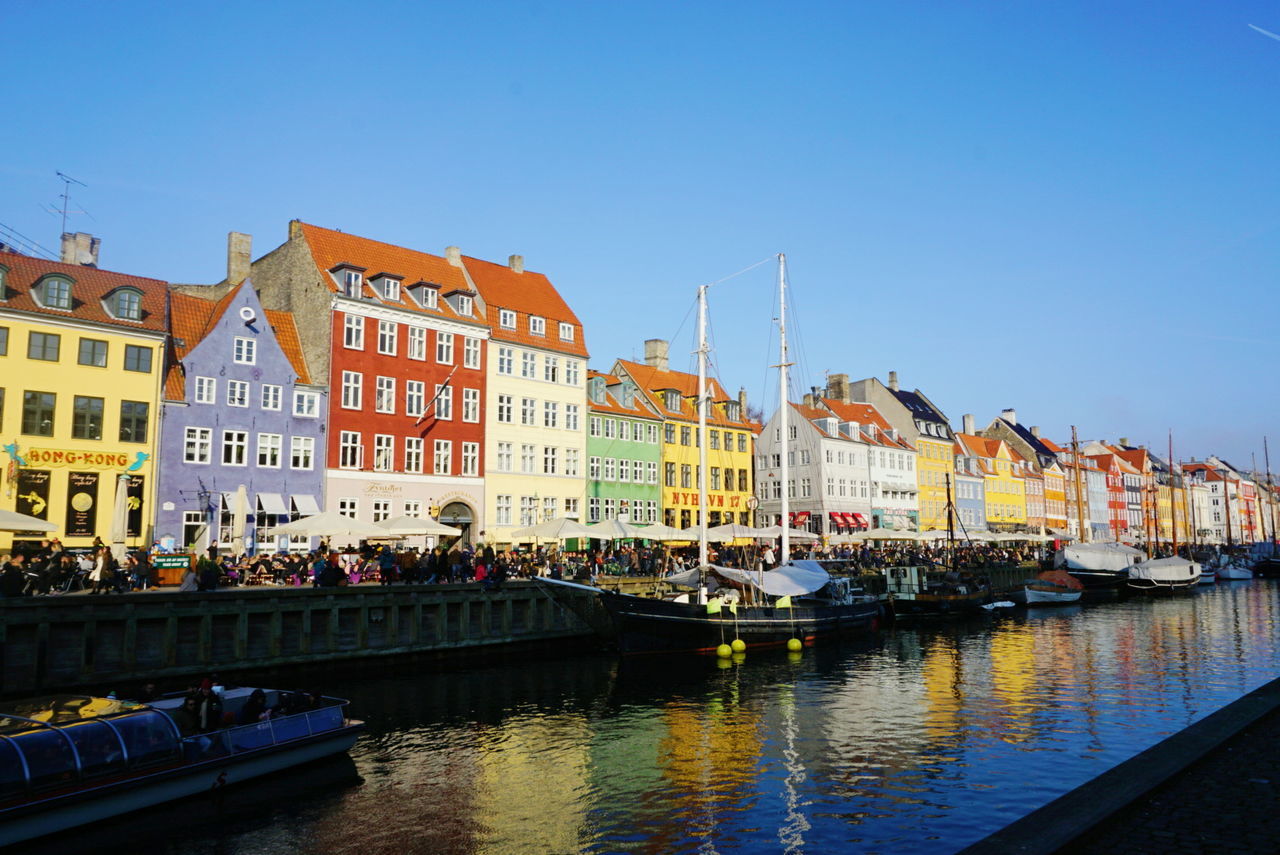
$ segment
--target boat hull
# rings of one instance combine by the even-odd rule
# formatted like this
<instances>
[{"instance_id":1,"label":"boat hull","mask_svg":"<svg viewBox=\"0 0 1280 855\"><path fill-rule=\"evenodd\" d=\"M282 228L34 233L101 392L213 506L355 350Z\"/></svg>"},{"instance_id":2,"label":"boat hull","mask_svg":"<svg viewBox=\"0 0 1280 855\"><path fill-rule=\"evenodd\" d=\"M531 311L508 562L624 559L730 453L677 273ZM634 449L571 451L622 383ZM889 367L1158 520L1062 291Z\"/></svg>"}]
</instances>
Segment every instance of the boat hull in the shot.
<instances>
[{"instance_id":1,"label":"boat hull","mask_svg":"<svg viewBox=\"0 0 1280 855\"><path fill-rule=\"evenodd\" d=\"M1079 602L1083 592L1079 590L1055 590L1051 591L1039 589L1032 586L1026 586L1024 590L1025 602L1028 607L1035 607L1069 605Z\"/></svg>"},{"instance_id":2,"label":"boat hull","mask_svg":"<svg viewBox=\"0 0 1280 855\"><path fill-rule=\"evenodd\" d=\"M601 590L600 599L614 622L616 645L622 654L689 652L713 652L721 645L740 639L750 647L785 645L792 638L808 641L819 638L872 631L878 627L881 611L879 603L870 599L845 605L797 605L792 608L739 605L735 615L726 604L718 614L708 615L706 605L645 598Z\"/></svg>"},{"instance_id":3,"label":"boat hull","mask_svg":"<svg viewBox=\"0 0 1280 855\"><path fill-rule=\"evenodd\" d=\"M990 592L985 589L979 589L966 593L954 593L932 594L925 593L895 594L888 600L895 618L936 617L944 617L979 614L983 612L982 606L991 601Z\"/></svg>"},{"instance_id":4,"label":"boat hull","mask_svg":"<svg viewBox=\"0 0 1280 855\"><path fill-rule=\"evenodd\" d=\"M1250 580L1254 578L1253 572L1247 568L1236 564L1221 566L1216 569L1216 578L1225 581Z\"/></svg>"},{"instance_id":5,"label":"boat hull","mask_svg":"<svg viewBox=\"0 0 1280 855\"><path fill-rule=\"evenodd\" d=\"M1088 590L1095 591L1123 588L1130 577L1127 570L1112 570L1068 568L1067 572Z\"/></svg>"},{"instance_id":6,"label":"boat hull","mask_svg":"<svg viewBox=\"0 0 1280 855\"><path fill-rule=\"evenodd\" d=\"M0 813L0 846L5 846L198 794L215 792L223 787L283 770L350 750L364 726L362 722L350 722L341 729L319 733L307 738L191 765L174 767L148 775L23 805Z\"/></svg>"}]
</instances>

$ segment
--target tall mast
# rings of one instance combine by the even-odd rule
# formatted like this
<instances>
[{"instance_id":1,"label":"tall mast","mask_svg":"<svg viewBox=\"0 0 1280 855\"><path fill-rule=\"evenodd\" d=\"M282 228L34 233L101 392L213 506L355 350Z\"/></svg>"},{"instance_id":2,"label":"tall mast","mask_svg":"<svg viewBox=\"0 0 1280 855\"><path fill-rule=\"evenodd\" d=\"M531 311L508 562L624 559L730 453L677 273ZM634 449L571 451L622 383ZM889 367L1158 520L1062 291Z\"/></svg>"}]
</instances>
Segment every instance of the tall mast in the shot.
<instances>
[{"instance_id":1,"label":"tall mast","mask_svg":"<svg viewBox=\"0 0 1280 855\"><path fill-rule=\"evenodd\" d=\"M1172 529L1172 546L1173 558L1178 556L1178 526L1177 503L1177 479L1173 454L1172 432L1170 430L1168 443L1169 457L1170 486Z\"/></svg>"},{"instance_id":2,"label":"tall mast","mask_svg":"<svg viewBox=\"0 0 1280 855\"><path fill-rule=\"evenodd\" d=\"M1261 537L1263 542L1267 541L1267 524L1266 515L1263 511L1263 506L1261 497L1264 493L1264 489L1255 489L1255 503L1258 509L1257 515L1259 520ZM1257 482L1257 477L1258 471L1256 465L1256 453L1251 453L1251 476ZM1260 482L1257 487L1261 488Z\"/></svg>"},{"instance_id":3,"label":"tall mast","mask_svg":"<svg viewBox=\"0 0 1280 855\"><path fill-rule=\"evenodd\" d=\"M1264 461L1266 469L1268 491L1268 502L1271 511L1272 554L1274 555L1277 536L1275 492L1269 462L1269 456L1268 441L1266 436L1264 436Z\"/></svg>"},{"instance_id":4,"label":"tall mast","mask_svg":"<svg viewBox=\"0 0 1280 855\"><path fill-rule=\"evenodd\" d=\"M951 569L955 571L955 548L954 525L954 508L952 500L951 477L951 472L945 473L946 499L948 542L948 548L951 565Z\"/></svg>"},{"instance_id":5,"label":"tall mast","mask_svg":"<svg viewBox=\"0 0 1280 855\"><path fill-rule=\"evenodd\" d=\"M1081 465L1079 447L1076 428L1073 424L1072 431L1073 459L1074 464L1078 520L1080 532L1080 542L1088 542L1089 538L1083 510L1084 506L1081 478Z\"/></svg>"},{"instance_id":6,"label":"tall mast","mask_svg":"<svg viewBox=\"0 0 1280 855\"><path fill-rule=\"evenodd\" d=\"M1233 538L1231 518L1231 511L1229 489L1229 480L1225 472L1222 476L1223 488L1223 496L1226 514L1227 546L1229 547L1233 546Z\"/></svg>"},{"instance_id":7,"label":"tall mast","mask_svg":"<svg viewBox=\"0 0 1280 855\"><path fill-rule=\"evenodd\" d=\"M778 253L779 325L780 347L779 380L780 424L782 447L780 470L781 484L781 554L778 559L779 563L788 563L790 556L789 477L789 444L788 353L786 340L785 299L785 254Z\"/></svg>"},{"instance_id":8,"label":"tall mast","mask_svg":"<svg viewBox=\"0 0 1280 855\"><path fill-rule=\"evenodd\" d=\"M708 562L707 517L707 436L706 409L707 387L707 353L708 349L706 331L706 291L709 286L703 285L698 289L698 397L697 401L698 427L699 468L697 482L699 494L699 523L700 527L699 548L699 566L705 568Z\"/></svg>"}]
</instances>

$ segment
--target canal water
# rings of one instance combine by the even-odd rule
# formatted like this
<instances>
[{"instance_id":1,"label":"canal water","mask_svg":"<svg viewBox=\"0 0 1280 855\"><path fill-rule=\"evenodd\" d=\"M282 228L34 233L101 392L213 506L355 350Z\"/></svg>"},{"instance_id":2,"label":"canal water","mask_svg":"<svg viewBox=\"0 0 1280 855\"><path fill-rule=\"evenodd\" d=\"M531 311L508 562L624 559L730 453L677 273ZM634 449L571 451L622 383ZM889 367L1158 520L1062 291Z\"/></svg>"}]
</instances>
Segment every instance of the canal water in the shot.
<instances>
[{"instance_id":1,"label":"canal water","mask_svg":"<svg viewBox=\"0 0 1280 855\"><path fill-rule=\"evenodd\" d=\"M370 727L350 757L227 791L219 800L197 799L57 838L26 850L239 855L255 853L685 853L953 853L1280 675L1277 589L1271 581L1225 583L1179 598L1129 600L890 629L873 642L748 654L737 664L686 656L623 662L609 656L530 662L445 673L379 669L323 687L352 699L352 711Z\"/></svg>"}]
</instances>

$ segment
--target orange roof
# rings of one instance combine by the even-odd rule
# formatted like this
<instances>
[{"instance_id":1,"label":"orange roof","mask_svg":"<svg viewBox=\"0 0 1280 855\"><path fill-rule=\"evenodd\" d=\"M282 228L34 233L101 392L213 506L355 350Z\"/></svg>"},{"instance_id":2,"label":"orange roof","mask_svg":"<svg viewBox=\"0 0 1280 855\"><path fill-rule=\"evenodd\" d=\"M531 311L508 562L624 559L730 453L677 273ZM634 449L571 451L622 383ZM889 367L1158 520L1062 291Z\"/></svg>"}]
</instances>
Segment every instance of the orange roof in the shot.
<instances>
[{"instance_id":1,"label":"orange roof","mask_svg":"<svg viewBox=\"0 0 1280 855\"><path fill-rule=\"evenodd\" d=\"M1056 454L1064 453L1065 449L1048 439L1041 437L1040 442L1050 451Z\"/></svg>"},{"instance_id":2,"label":"orange roof","mask_svg":"<svg viewBox=\"0 0 1280 855\"><path fill-rule=\"evenodd\" d=\"M4 268L4 298L0 305L7 309L41 314L65 319L70 318L131 329L158 332L166 332L166 306L167 284L159 280L106 271L101 269L52 261L14 253L0 252L0 268ZM60 274L71 281L71 309L65 310L43 307L31 293L41 279L51 274ZM136 321L114 318L102 302L112 292L125 287L141 291L141 318Z\"/></svg>"},{"instance_id":3,"label":"orange roof","mask_svg":"<svg viewBox=\"0 0 1280 855\"><path fill-rule=\"evenodd\" d=\"M272 327L278 342L298 377L297 383L305 385L312 384L303 353L298 332L291 313L264 309L268 322Z\"/></svg>"},{"instance_id":4,"label":"orange roof","mask_svg":"<svg viewBox=\"0 0 1280 855\"><path fill-rule=\"evenodd\" d=\"M588 356L581 323L557 290L544 274L526 270L517 272L508 266L465 256L463 262L486 305L493 338L584 357ZM499 322L499 309L507 309L516 312L516 329L503 328ZM529 317L545 318L545 334L540 336L529 331ZM573 339L565 340L560 337L559 326L562 322L573 326Z\"/></svg>"},{"instance_id":5,"label":"orange roof","mask_svg":"<svg viewBox=\"0 0 1280 855\"><path fill-rule=\"evenodd\" d=\"M692 402L697 396L697 376L685 372L662 370L644 363L639 363L618 359L615 365L628 375L637 385L655 411L665 417L696 421L699 416ZM762 426L749 420L744 411L739 421L727 419L723 404L735 400L729 397L717 380L707 377L707 390L713 404L708 422L721 427L733 427L758 433ZM655 393L667 390L675 390L680 399L677 409L667 408L664 396Z\"/></svg>"},{"instance_id":6,"label":"orange roof","mask_svg":"<svg viewBox=\"0 0 1280 855\"><path fill-rule=\"evenodd\" d=\"M829 409L813 409L815 416L809 417L818 419L835 418L841 422L853 422L871 429L870 442L883 446L915 450L911 443L901 436L895 440L887 432L892 428L873 405L859 402L845 402L821 397L821 400ZM864 433L863 440L868 439Z\"/></svg>"},{"instance_id":7,"label":"orange roof","mask_svg":"<svg viewBox=\"0 0 1280 855\"><path fill-rule=\"evenodd\" d=\"M424 308L406 293L409 287L419 282L427 282L439 285L442 294L455 290L472 291L463 269L438 256L305 223L299 223L302 234L310 249L321 279L334 292L340 292L340 287L329 271L343 264L354 265L374 274L385 272L401 278L399 300L388 300L376 292L366 279L362 296L383 304L423 314L466 323L486 324L483 309L477 302L474 307L475 317L459 316L445 300L439 299L436 308Z\"/></svg>"}]
</instances>

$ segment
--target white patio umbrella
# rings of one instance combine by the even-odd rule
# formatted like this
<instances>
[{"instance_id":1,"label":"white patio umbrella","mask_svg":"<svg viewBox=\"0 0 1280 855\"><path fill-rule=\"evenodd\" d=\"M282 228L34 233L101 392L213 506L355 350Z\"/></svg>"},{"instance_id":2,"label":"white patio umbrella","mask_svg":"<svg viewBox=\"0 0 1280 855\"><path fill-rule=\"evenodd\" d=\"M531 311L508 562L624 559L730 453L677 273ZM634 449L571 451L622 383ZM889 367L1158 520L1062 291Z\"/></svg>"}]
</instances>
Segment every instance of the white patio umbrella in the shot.
<instances>
[{"instance_id":1,"label":"white patio umbrella","mask_svg":"<svg viewBox=\"0 0 1280 855\"><path fill-rule=\"evenodd\" d=\"M244 484L239 484L233 498L231 535L232 543L232 554L236 556L246 554L245 537L247 521L248 502L247 491Z\"/></svg>"},{"instance_id":2,"label":"white patio umbrella","mask_svg":"<svg viewBox=\"0 0 1280 855\"><path fill-rule=\"evenodd\" d=\"M881 528L874 528L869 530L855 533L849 536L859 540L903 540L916 541L922 538L917 532L912 531Z\"/></svg>"},{"instance_id":3,"label":"white patio umbrella","mask_svg":"<svg viewBox=\"0 0 1280 855\"><path fill-rule=\"evenodd\" d=\"M708 528L707 533L708 540L719 542L740 539L747 539L770 536L765 529L742 525L733 523Z\"/></svg>"},{"instance_id":4,"label":"white patio umbrella","mask_svg":"<svg viewBox=\"0 0 1280 855\"><path fill-rule=\"evenodd\" d=\"M373 524L384 529L384 536L398 537L419 536L429 535L434 536L445 536L462 534L462 530L439 522L431 517L422 518L409 516L400 516Z\"/></svg>"},{"instance_id":5,"label":"white patio umbrella","mask_svg":"<svg viewBox=\"0 0 1280 855\"><path fill-rule=\"evenodd\" d=\"M787 528L789 539L795 541L816 541L821 537L805 529ZM780 538L784 530L782 526L775 525L760 529L761 533L759 537L775 538Z\"/></svg>"},{"instance_id":6,"label":"white patio umbrella","mask_svg":"<svg viewBox=\"0 0 1280 855\"><path fill-rule=\"evenodd\" d=\"M638 528L638 537L650 540L665 542L674 541L682 541L690 538L683 530L662 524L657 523Z\"/></svg>"},{"instance_id":7,"label":"white patio umbrella","mask_svg":"<svg viewBox=\"0 0 1280 855\"><path fill-rule=\"evenodd\" d=\"M387 535L387 530L373 523L360 521L332 511L327 511L274 527L275 534L294 536L374 538Z\"/></svg>"},{"instance_id":8,"label":"white patio umbrella","mask_svg":"<svg viewBox=\"0 0 1280 855\"><path fill-rule=\"evenodd\" d=\"M129 476L121 474L117 478L115 500L110 531L111 545L111 552L117 562L122 564L125 558L128 514L128 492Z\"/></svg>"},{"instance_id":9,"label":"white patio umbrella","mask_svg":"<svg viewBox=\"0 0 1280 855\"><path fill-rule=\"evenodd\" d=\"M561 540L577 538L588 538L593 536L592 531L586 526L566 517L558 517L533 526L516 529L510 533L513 538L541 539L550 540Z\"/></svg>"},{"instance_id":10,"label":"white patio umbrella","mask_svg":"<svg viewBox=\"0 0 1280 855\"><path fill-rule=\"evenodd\" d=\"M644 528L631 525L615 519L609 519L586 527L592 532L589 536L594 538L608 540L645 537Z\"/></svg>"},{"instance_id":11,"label":"white patio umbrella","mask_svg":"<svg viewBox=\"0 0 1280 855\"><path fill-rule=\"evenodd\" d=\"M948 531L944 530L930 530L919 534L919 540L928 542L944 540L948 539L949 535ZM955 537L960 538L964 536L957 532Z\"/></svg>"},{"instance_id":12,"label":"white patio umbrella","mask_svg":"<svg viewBox=\"0 0 1280 855\"><path fill-rule=\"evenodd\" d=\"M0 509L0 531L10 532L27 531L53 532L57 530L58 525L39 518L11 511Z\"/></svg>"}]
</instances>

